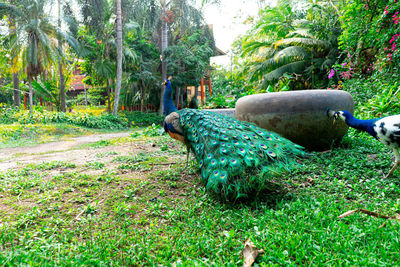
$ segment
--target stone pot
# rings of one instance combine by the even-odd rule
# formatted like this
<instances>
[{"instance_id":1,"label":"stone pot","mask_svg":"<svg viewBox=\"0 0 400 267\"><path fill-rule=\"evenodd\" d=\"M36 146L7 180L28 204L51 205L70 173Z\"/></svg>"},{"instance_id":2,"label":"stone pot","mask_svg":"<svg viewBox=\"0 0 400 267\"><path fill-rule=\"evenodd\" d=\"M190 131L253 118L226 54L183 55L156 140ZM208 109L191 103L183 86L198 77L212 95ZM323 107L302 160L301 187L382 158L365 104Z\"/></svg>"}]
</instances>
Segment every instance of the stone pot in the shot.
<instances>
[{"instance_id":1,"label":"stone pot","mask_svg":"<svg viewBox=\"0 0 400 267\"><path fill-rule=\"evenodd\" d=\"M352 114L354 110L354 104L352 96L347 92L336 90L303 90L301 91L295 91L271 93L260 94L245 96L239 99L236 104L235 114L238 120L252 122L262 128L275 132L292 141L308 149L320 151L329 149L336 140L340 140L346 134L348 127L342 120L338 120L333 125L333 119L328 117L326 113L327 108L335 110L347 110Z\"/></svg>"}]
</instances>

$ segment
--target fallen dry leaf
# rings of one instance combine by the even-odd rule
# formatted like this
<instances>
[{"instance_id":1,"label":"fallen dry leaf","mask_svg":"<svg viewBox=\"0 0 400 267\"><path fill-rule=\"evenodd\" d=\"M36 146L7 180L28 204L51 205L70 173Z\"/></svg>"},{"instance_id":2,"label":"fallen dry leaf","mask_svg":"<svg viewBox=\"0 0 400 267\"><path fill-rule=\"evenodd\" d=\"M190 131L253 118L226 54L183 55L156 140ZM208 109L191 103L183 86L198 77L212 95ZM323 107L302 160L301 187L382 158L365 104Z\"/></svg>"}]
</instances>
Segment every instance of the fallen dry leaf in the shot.
<instances>
[{"instance_id":1,"label":"fallen dry leaf","mask_svg":"<svg viewBox=\"0 0 400 267\"><path fill-rule=\"evenodd\" d=\"M258 249L250 239L248 239L245 241L245 245L243 251L244 262L243 265L245 267L250 267L255 261L258 256L259 255L263 253L265 251L262 249Z\"/></svg>"},{"instance_id":2,"label":"fallen dry leaf","mask_svg":"<svg viewBox=\"0 0 400 267\"><path fill-rule=\"evenodd\" d=\"M344 213L337 217L339 218L343 218L353 214L359 211L359 209L355 209L357 210L351 210Z\"/></svg>"},{"instance_id":3,"label":"fallen dry leaf","mask_svg":"<svg viewBox=\"0 0 400 267\"><path fill-rule=\"evenodd\" d=\"M400 214L396 212L394 216L389 216L385 215L375 212L364 209L357 209L355 210L351 210L344 213L337 217L339 218L343 218L354 214L358 212L369 215L374 217L379 218L387 219L400 221ZM386 224L384 222L379 228L385 227Z\"/></svg>"}]
</instances>

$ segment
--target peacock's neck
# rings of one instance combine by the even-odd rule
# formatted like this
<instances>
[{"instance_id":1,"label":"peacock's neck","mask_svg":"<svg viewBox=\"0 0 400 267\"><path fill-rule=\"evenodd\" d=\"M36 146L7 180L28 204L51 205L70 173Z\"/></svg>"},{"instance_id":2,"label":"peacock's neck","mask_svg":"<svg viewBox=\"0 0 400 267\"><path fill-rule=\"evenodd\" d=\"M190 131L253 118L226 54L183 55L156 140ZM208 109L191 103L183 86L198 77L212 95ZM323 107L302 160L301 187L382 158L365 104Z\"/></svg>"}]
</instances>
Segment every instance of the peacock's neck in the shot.
<instances>
[{"instance_id":1,"label":"peacock's neck","mask_svg":"<svg viewBox=\"0 0 400 267\"><path fill-rule=\"evenodd\" d=\"M177 109L174 104L172 100L172 88L170 82L168 81L164 92L163 99L164 111L164 115L166 116L172 112L176 111Z\"/></svg>"},{"instance_id":2,"label":"peacock's neck","mask_svg":"<svg viewBox=\"0 0 400 267\"><path fill-rule=\"evenodd\" d=\"M353 117L348 116L345 121L347 125L353 128L367 132L374 137L376 137L376 134L373 128L374 126L374 122L377 120L363 120L357 119Z\"/></svg>"}]
</instances>

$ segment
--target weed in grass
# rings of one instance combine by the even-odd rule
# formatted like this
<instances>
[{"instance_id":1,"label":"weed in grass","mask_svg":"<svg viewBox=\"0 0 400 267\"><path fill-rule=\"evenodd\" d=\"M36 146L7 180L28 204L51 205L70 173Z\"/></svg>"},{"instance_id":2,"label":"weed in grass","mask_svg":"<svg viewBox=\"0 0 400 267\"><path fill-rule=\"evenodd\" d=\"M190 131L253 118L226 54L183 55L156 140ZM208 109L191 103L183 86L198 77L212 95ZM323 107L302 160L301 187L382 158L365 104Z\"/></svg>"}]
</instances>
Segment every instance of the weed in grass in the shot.
<instances>
[{"instance_id":1,"label":"weed in grass","mask_svg":"<svg viewBox=\"0 0 400 267\"><path fill-rule=\"evenodd\" d=\"M76 168L76 164L70 162L58 161L52 161L48 162L44 162L37 164L29 164L25 167L32 169L45 170L59 169Z\"/></svg>"},{"instance_id":2,"label":"weed in grass","mask_svg":"<svg viewBox=\"0 0 400 267\"><path fill-rule=\"evenodd\" d=\"M109 140L101 140L93 143L87 144L84 145L84 147L86 147L99 148L111 145L111 141Z\"/></svg>"},{"instance_id":3,"label":"weed in grass","mask_svg":"<svg viewBox=\"0 0 400 267\"><path fill-rule=\"evenodd\" d=\"M96 156L98 158L103 158L105 157L118 155L118 152L112 151L109 151L105 152L97 153Z\"/></svg>"},{"instance_id":4,"label":"weed in grass","mask_svg":"<svg viewBox=\"0 0 400 267\"><path fill-rule=\"evenodd\" d=\"M88 162L87 164L84 165L87 167L94 169L103 169L105 165L105 163L96 161L92 162Z\"/></svg>"}]
</instances>

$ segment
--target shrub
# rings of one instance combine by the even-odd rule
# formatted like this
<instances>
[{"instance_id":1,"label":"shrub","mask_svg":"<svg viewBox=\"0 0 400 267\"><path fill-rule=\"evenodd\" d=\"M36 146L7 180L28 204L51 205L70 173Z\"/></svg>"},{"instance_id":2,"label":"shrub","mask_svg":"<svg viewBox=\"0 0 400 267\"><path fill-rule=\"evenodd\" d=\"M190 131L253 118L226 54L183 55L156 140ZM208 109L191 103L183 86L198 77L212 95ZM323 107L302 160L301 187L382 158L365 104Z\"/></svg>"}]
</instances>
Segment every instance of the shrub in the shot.
<instances>
[{"instance_id":1,"label":"shrub","mask_svg":"<svg viewBox=\"0 0 400 267\"><path fill-rule=\"evenodd\" d=\"M16 109L16 108L5 107L0 109L0 123L7 124L15 123L16 122L21 124L50 123L66 123L89 128L110 129L120 129L129 127L128 119L123 115L113 116L112 114L104 113L97 116L87 112L67 113L43 110L43 111L34 110L32 114L29 114L29 111Z\"/></svg>"}]
</instances>

